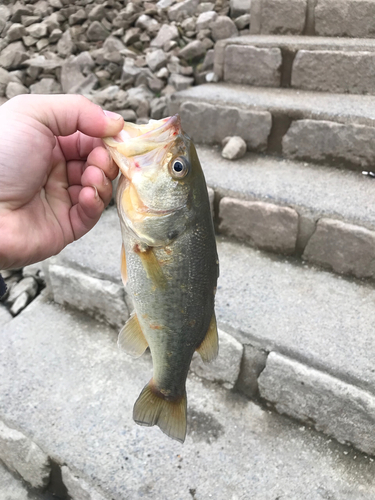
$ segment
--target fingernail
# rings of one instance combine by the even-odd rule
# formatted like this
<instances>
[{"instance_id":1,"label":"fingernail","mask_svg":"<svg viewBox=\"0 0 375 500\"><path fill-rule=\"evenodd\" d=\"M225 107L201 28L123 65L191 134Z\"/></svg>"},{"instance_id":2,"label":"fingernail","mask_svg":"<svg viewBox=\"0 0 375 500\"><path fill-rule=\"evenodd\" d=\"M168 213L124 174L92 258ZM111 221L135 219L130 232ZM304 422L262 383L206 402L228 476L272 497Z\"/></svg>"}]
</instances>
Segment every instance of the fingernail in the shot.
<instances>
[{"instance_id":1,"label":"fingernail","mask_svg":"<svg viewBox=\"0 0 375 500\"><path fill-rule=\"evenodd\" d=\"M102 171L104 182L104 184L105 186L109 184L109 180L105 174L103 170Z\"/></svg>"},{"instance_id":2,"label":"fingernail","mask_svg":"<svg viewBox=\"0 0 375 500\"><path fill-rule=\"evenodd\" d=\"M95 186L91 186L94 190L95 191L94 195L95 199L98 199L99 197L97 188Z\"/></svg>"},{"instance_id":3,"label":"fingernail","mask_svg":"<svg viewBox=\"0 0 375 500\"><path fill-rule=\"evenodd\" d=\"M122 119L122 116L118 114L111 111L103 110L105 115L109 118L114 120L118 120Z\"/></svg>"}]
</instances>

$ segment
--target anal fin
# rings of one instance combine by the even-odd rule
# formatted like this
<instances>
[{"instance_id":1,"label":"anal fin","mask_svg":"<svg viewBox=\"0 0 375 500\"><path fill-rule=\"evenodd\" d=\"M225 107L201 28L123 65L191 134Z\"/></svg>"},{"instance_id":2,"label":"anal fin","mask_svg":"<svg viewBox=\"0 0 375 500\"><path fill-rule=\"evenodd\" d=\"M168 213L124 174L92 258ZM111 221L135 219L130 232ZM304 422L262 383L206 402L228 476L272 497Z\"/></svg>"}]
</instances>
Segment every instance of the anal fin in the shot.
<instances>
[{"instance_id":1,"label":"anal fin","mask_svg":"<svg viewBox=\"0 0 375 500\"><path fill-rule=\"evenodd\" d=\"M215 313L213 313L208 330L204 339L200 346L196 349L199 354L204 362L211 362L217 357L219 348L218 341L218 336L216 318Z\"/></svg>"},{"instance_id":2,"label":"anal fin","mask_svg":"<svg viewBox=\"0 0 375 500\"><path fill-rule=\"evenodd\" d=\"M137 424L145 426L152 426L156 425L167 435L171 438L183 443L185 439L187 423L186 422L187 406L186 391L181 398L174 400L167 400L158 391L153 388L152 380L143 389L134 406L133 413L133 419Z\"/></svg>"},{"instance_id":3,"label":"anal fin","mask_svg":"<svg viewBox=\"0 0 375 500\"><path fill-rule=\"evenodd\" d=\"M118 346L124 350L128 354L134 357L140 357L148 347L148 343L142 331L136 314L132 314L121 330L119 334L118 341Z\"/></svg>"}]
</instances>

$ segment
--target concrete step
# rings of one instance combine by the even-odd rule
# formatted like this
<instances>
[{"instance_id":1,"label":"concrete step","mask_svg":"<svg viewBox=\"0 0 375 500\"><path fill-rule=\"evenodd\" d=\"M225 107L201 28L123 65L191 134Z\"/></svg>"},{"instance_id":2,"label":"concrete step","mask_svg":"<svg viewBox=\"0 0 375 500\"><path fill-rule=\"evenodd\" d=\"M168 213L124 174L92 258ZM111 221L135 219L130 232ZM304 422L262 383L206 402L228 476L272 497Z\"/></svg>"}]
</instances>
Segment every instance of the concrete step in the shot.
<instances>
[{"instance_id":1,"label":"concrete step","mask_svg":"<svg viewBox=\"0 0 375 500\"><path fill-rule=\"evenodd\" d=\"M333 166L358 170L373 170L375 163L375 96L324 93L280 88L260 88L220 82L221 83L200 85L174 94L170 97L169 113L180 113L183 127L195 142L210 144L219 143L227 136L239 135L246 141L249 150L270 153L288 158L327 164Z\"/></svg>"},{"instance_id":2,"label":"concrete step","mask_svg":"<svg viewBox=\"0 0 375 500\"><path fill-rule=\"evenodd\" d=\"M327 0L251 0L251 32L255 34L286 34L327 36L373 38L375 34L375 3L371 0Z\"/></svg>"},{"instance_id":3,"label":"concrete step","mask_svg":"<svg viewBox=\"0 0 375 500\"><path fill-rule=\"evenodd\" d=\"M260 407L236 394L209 383L204 384L193 376L188 377L188 434L184 446L170 439L155 428L138 427L132 420L132 406L139 392L151 375L151 363L147 356L132 361L116 347L116 332L82 314L67 310L39 298L7 326L0 329L1 342L0 389L0 419L5 422L3 435L7 435L8 454L0 447L1 459L9 461L19 459L19 449L20 433L45 455L72 500L126 500L130 498L188 500L255 498L259 500L272 500L279 498L315 500L329 498L344 500L369 500L373 495L375 484L375 463L372 459L348 447L333 442L304 425L297 426L294 422ZM42 480L49 480L45 471ZM33 477L37 480L37 470Z\"/></svg>"},{"instance_id":4,"label":"concrete step","mask_svg":"<svg viewBox=\"0 0 375 500\"><path fill-rule=\"evenodd\" d=\"M215 192L215 221L219 232L236 238L254 247L277 253L293 255L341 274L351 275L360 278L375 278L374 262L375 258L375 211L374 196L375 182L373 178L358 173L260 155L248 154L243 158L234 162L222 158L219 147L200 145L197 150L208 184Z\"/></svg>"},{"instance_id":5,"label":"concrete step","mask_svg":"<svg viewBox=\"0 0 375 500\"><path fill-rule=\"evenodd\" d=\"M339 93L374 94L375 90L375 39L354 39L318 37L281 36L269 35L254 35L237 37L219 41L215 47L215 73L220 80L234 83L238 83L261 87L291 87L297 89Z\"/></svg>"},{"instance_id":6,"label":"concrete step","mask_svg":"<svg viewBox=\"0 0 375 500\"><path fill-rule=\"evenodd\" d=\"M375 321L374 303L375 290L366 284L345 280L332 274L261 253L248 247L221 239L218 245L220 268L216 310L220 328L225 332L217 374L193 368L203 378L224 382L227 388L235 386L250 397L261 397L264 401L274 404L278 410L307 423L313 422L318 428L342 442L349 442L366 453L375 454L375 441L373 430L375 419L375 376L373 366L375 347L372 341L372 326ZM82 239L67 247L60 255L49 260L45 268L51 296L60 304L78 308L119 328L129 314L130 307L128 296L123 294L119 274L119 257L120 237L116 212L112 209L106 211L98 225ZM244 352L239 356L238 342Z\"/></svg>"},{"instance_id":7,"label":"concrete step","mask_svg":"<svg viewBox=\"0 0 375 500\"><path fill-rule=\"evenodd\" d=\"M53 500L52 496L35 491L31 491L29 487L24 482L20 476L16 477L6 469L0 461L0 498L3 500Z\"/></svg>"}]
</instances>

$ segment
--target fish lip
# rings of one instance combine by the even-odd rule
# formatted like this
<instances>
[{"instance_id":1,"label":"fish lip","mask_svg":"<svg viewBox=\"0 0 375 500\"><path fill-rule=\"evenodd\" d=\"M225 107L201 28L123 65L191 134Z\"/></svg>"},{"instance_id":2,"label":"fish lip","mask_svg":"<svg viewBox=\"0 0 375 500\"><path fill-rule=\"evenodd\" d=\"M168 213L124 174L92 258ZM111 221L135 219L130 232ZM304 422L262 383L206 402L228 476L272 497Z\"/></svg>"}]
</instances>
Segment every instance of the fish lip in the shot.
<instances>
[{"instance_id":1,"label":"fish lip","mask_svg":"<svg viewBox=\"0 0 375 500\"><path fill-rule=\"evenodd\" d=\"M156 122L164 121L164 123L160 124L156 127L139 134L138 136L126 138L127 141L142 140L147 140L155 134L160 135L167 130L173 128L175 129L173 135L175 136L182 132L181 127L181 121L180 116L176 114L161 120L157 120ZM120 137L121 132L115 136L104 137L102 140L107 146L115 148L124 143L126 141ZM124 130L128 124L126 121L122 130ZM150 124L143 125L139 125L139 130L143 126L145 127ZM157 144L157 141L154 142Z\"/></svg>"}]
</instances>

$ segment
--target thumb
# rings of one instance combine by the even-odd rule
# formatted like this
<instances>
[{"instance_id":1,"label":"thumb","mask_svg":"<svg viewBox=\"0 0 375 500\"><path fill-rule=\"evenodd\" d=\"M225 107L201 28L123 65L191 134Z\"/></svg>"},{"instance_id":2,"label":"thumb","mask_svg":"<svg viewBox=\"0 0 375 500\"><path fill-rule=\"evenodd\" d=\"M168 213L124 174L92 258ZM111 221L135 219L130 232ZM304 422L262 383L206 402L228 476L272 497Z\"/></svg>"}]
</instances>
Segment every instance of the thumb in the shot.
<instances>
[{"instance_id":1,"label":"thumb","mask_svg":"<svg viewBox=\"0 0 375 500\"><path fill-rule=\"evenodd\" d=\"M35 119L50 129L55 136L65 136L73 134L78 130L87 135L94 137L100 137L113 136L119 133L123 126L124 122L123 118L119 115L113 112L103 111L101 107L93 103L82 95L71 95L21 95L13 98L1 106L0 111L3 112L12 111L27 115Z\"/></svg>"}]
</instances>

